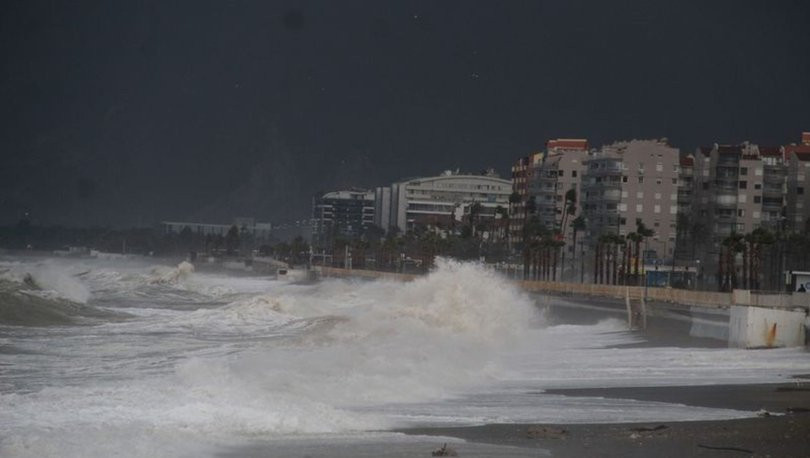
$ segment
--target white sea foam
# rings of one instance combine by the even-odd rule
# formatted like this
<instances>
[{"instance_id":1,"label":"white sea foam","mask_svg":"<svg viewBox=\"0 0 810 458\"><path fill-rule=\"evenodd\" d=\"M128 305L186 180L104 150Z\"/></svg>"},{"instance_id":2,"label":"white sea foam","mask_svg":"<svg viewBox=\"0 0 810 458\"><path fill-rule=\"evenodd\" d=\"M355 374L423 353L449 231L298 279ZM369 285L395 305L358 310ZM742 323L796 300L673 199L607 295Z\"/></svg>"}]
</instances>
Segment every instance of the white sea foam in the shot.
<instances>
[{"instance_id":1,"label":"white sea foam","mask_svg":"<svg viewBox=\"0 0 810 458\"><path fill-rule=\"evenodd\" d=\"M481 266L441 260L435 273L412 282L327 280L313 285L298 285L264 279L188 273L167 284L154 285L155 270L143 265L83 265L81 272L65 269L92 292L91 299L130 309L134 318L86 328L67 329L15 339L21 353L9 355L8 363L17 370L12 390L0 394L0 456L79 456L101 441L129 456L208 455L215 445L258 438L266 440L293 435L336 434L412 424L465 424L496 421L641 421L734 418L752 413L625 400L581 399L542 394L545 388L563 387L642 386L778 381L808 370L806 353L796 349L756 352L731 349L619 348L642 338L627 331L620 320L606 320L594 325L546 325L538 308L526 294ZM191 306L176 307L178 300Z\"/></svg>"}]
</instances>

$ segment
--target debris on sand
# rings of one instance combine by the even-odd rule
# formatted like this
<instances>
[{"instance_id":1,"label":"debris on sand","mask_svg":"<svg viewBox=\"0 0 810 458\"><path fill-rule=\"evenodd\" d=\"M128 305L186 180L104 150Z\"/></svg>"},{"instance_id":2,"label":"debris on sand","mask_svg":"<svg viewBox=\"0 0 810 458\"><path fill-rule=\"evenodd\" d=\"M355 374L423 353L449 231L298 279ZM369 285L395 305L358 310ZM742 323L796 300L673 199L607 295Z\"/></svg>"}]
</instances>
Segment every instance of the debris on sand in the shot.
<instances>
[{"instance_id":1,"label":"debris on sand","mask_svg":"<svg viewBox=\"0 0 810 458\"><path fill-rule=\"evenodd\" d=\"M742 453L752 454L755 453L751 450L742 448L726 446L713 446L702 444L698 444L697 447L712 450L734 451Z\"/></svg>"},{"instance_id":2,"label":"debris on sand","mask_svg":"<svg viewBox=\"0 0 810 458\"><path fill-rule=\"evenodd\" d=\"M530 426L527 431L527 437L535 439L543 439L547 438L554 439L562 439L568 434L567 430L560 428L541 426Z\"/></svg>"},{"instance_id":3,"label":"debris on sand","mask_svg":"<svg viewBox=\"0 0 810 458\"><path fill-rule=\"evenodd\" d=\"M458 456L457 452L453 449L452 448L448 448L446 442L442 447L432 452L432 456Z\"/></svg>"},{"instance_id":4,"label":"debris on sand","mask_svg":"<svg viewBox=\"0 0 810 458\"><path fill-rule=\"evenodd\" d=\"M632 428L629 430L636 432L655 432L660 431L666 429L668 429L668 426L664 425L658 425L654 427L642 427Z\"/></svg>"}]
</instances>

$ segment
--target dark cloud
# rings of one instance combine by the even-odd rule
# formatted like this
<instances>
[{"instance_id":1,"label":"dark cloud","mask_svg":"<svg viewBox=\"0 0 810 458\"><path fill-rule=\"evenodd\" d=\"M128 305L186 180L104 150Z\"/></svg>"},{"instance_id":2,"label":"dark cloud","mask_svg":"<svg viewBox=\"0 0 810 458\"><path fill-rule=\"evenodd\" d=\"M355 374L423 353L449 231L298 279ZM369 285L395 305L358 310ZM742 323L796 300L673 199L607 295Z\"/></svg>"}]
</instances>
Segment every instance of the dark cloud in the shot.
<instances>
[{"instance_id":1,"label":"dark cloud","mask_svg":"<svg viewBox=\"0 0 810 458\"><path fill-rule=\"evenodd\" d=\"M795 141L802 130L810 129L810 48L809 9L804 2L609 2L359 2L224 2L55 2L4 2L0 16L0 49L5 61L0 73L0 223L13 222L29 208L35 221L75 224L149 224L162 219L208 218L226 220L241 214L278 222L307 216L313 192L345 185L374 186L407 176L433 173L450 167L477 171L490 165L505 173L514 158L541 147L549 137L586 136L595 144L629 138L665 137L686 150L703 143L749 140L769 145Z\"/></svg>"}]
</instances>

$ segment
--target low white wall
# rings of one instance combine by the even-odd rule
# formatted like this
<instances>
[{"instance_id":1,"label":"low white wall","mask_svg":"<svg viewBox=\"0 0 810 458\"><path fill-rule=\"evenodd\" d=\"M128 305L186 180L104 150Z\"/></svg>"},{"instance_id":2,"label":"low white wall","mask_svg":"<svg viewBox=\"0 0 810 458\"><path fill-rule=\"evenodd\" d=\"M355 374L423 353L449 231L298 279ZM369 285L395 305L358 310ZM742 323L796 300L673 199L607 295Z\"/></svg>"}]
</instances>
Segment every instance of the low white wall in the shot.
<instances>
[{"instance_id":1,"label":"low white wall","mask_svg":"<svg viewBox=\"0 0 810 458\"><path fill-rule=\"evenodd\" d=\"M766 308L735 305L731 307L729 317L729 346L743 348L762 348L803 346L805 342L805 324L806 314L802 311L779 310Z\"/></svg>"}]
</instances>

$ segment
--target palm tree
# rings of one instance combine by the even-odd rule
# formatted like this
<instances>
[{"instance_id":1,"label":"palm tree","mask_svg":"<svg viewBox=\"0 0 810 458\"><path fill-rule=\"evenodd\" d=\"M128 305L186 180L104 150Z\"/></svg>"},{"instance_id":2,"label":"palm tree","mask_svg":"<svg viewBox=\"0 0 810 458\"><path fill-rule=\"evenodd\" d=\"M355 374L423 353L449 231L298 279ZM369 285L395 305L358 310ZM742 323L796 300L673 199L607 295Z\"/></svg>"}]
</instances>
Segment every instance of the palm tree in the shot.
<instances>
[{"instance_id":1,"label":"palm tree","mask_svg":"<svg viewBox=\"0 0 810 458\"><path fill-rule=\"evenodd\" d=\"M567 228L567 222L568 216L576 212L576 189L569 189L565 195L565 204L563 216L561 222L560 231L564 248L565 244L565 236ZM562 264L564 274L565 258L566 250L563 248L561 264ZM576 250L575 242L574 244L574 250Z\"/></svg>"},{"instance_id":2,"label":"palm tree","mask_svg":"<svg viewBox=\"0 0 810 458\"><path fill-rule=\"evenodd\" d=\"M613 271L613 275L612 284L616 285L619 281L619 271L618 267L619 251L621 249L625 246L626 242L623 236L617 234L611 235L613 264L612 267Z\"/></svg>"},{"instance_id":3,"label":"palm tree","mask_svg":"<svg viewBox=\"0 0 810 458\"><path fill-rule=\"evenodd\" d=\"M724 261L725 265L725 276L722 280L721 288L725 291L729 291L737 287L736 262L736 255L744 250L744 240L742 234L732 233L722 240L722 245L725 249L725 257Z\"/></svg>"},{"instance_id":4,"label":"palm tree","mask_svg":"<svg viewBox=\"0 0 810 458\"><path fill-rule=\"evenodd\" d=\"M646 227L646 226L640 218L636 218L636 233L639 237L635 240L636 246L636 264L635 268L637 274L639 274L639 258L641 257L640 246L641 241L646 241L647 238L654 235L654 231Z\"/></svg>"},{"instance_id":5,"label":"palm tree","mask_svg":"<svg viewBox=\"0 0 810 458\"><path fill-rule=\"evenodd\" d=\"M572 242L574 250L574 255L572 260L572 264L576 260L576 256L577 238L578 232L584 231L586 228L586 223L584 218L580 215L572 221L573 237ZM580 272L581 276L580 275L581 281L584 276L584 272ZM572 273L574 270L573 265L572 267ZM584 253L580 253L581 257Z\"/></svg>"},{"instance_id":6,"label":"palm tree","mask_svg":"<svg viewBox=\"0 0 810 458\"><path fill-rule=\"evenodd\" d=\"M545 232L545 228L537 216L533 216L525 222L523 229L523 247L524 269L524 279L528 279L533 268L533 277L537 277L537 272L539 249L539 243L540 239Z\"/></svg>"},{"instance_id":7,"label":"palm tree","mask_svg":"<svg viewBox=\"0 0 810 458\"><path fill-rule=\"evenodd\" d=\"M495 208L495 214L500 216L501 223L499 229L499 238L502 240L508 237L509 217L509 213L507 209L500 205Z\"/></svg>"},{"instance_id":8,"label":"palm tree","mask_svg":"<svg viewBox=\"0 0 810 458\"><path fill-rule=\"evenodd\" d=\"M762 257L762 250L763 246L769 246L774 244L776 240L775 236L771 232L761 227L753 230L748 236L747 240L750 244L751 248L750 259L751 266L749 270L750 278L748 285L751 289L760 289L760 283L759 278L761 269Z\"/></svg>"},{"instance_id":9,"label":"palm tree","mask_svg":"<svg viewBox=\"0 0 810 458\"><path fill-rule=\"evenodd\" d=\"M626 236L630 253L627 259L627 272L628 276L632 271L632 274L636 280L636 283L638 283L639 268L639 253L640 243L642 239L641 235L636 232L631 232ZM633 262L635 268L631 271L630 267L630 262L634 255L633 248L635 246L635 259ZM632 245L628 244L632 243Z\"/></svg>"}]
</instances>

